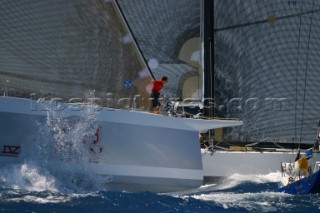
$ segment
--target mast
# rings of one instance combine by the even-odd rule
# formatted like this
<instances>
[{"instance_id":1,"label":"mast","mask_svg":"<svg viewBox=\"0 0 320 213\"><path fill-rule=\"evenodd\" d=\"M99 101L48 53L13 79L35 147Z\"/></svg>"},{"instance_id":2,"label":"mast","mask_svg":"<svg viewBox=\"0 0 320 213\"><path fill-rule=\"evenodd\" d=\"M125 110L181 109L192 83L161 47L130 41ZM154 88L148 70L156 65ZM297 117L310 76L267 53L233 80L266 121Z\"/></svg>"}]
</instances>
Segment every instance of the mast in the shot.
<instances>
[{"instance_id":1,"label":"mast","mask_svg":"<svg viewBox=\"0 0 320 213\"><path fill-rule=\"evenodd\" d=\"M203 66L204 74L203 78L204 86L204 115L210 117L214 117L214 82L213 55L214 51L213 36L214 31L213 28L213 7L214 5L212 0L204 0L203 5L203 45L204 53L203 60L204 58Z\"/></svg>"}]
</instances>

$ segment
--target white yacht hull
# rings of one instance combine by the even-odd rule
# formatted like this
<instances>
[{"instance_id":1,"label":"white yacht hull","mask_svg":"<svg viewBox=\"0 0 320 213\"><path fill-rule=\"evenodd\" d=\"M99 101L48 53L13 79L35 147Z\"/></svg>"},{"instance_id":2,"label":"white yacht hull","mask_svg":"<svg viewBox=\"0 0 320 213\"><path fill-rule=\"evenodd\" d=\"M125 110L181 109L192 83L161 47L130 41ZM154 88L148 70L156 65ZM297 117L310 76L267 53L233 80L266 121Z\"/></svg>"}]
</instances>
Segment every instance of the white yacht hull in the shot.
<instances>
[{"instance_id":1,"label":"white yacht hull","mask_svg":"<svg viewBox=\"0 0 320 213\"><path fill-rule=\"evenodd\" d=\"M274 172L280 172L281 168L281 162L293 162L297 156L297 152L292 150L274 151L257 152L253 151L216 151L212 152L210 151L202 150L202 158L204 173L204 177L217 178L227 177L234 174L263 175L268 174ZM316 162L320 160L320 153L314 153Z\"/></svg>"},{"instance_id":2,"label":"white yacht hull","mask_svg":"<svg viewBox=\"0 0 320 213\"><path fill-rule=\"evenodd\" d=\"M0 97L0 139L0 165L12 162L18 162L29 157L27 150L35 149L34 144L38 135L42 135L41 139L46 145L46 149L41 149L29 155L43 155L47 161L52 161L47 157L61 158L77 165L77 160L72 154L75 150L84 147L75 157L79 158L79 154L83 153L83 158L87 158L86 163L77 166L101 176L109 177L105 188L143 191L164 192L186 190L199 187L203 181L203 172L198 132L205 129L236 125L241 125L241 122L207 121L169 117L142 112L127 111L104 108L92 108L91 111L94 116L94 130L89 136L85 131L78 141L74 143L74 138L80 134L63 136L76 127L68 126L64 127L63 119L84 123L89 121L84 119L88 114L85 110L90 110L90 106L80 107L70 104L55 103L54 110L47 108L52 103L38 102L34 100L6 97ZM49 114L54 115L51 119L48 119ZM69 139L73 141L72 143L67 143ZM66 153L66 143L69 147ZM58 122L58 126L51 123ZM51 134L44 134L46 131Z\"/></svg>"}]
</instances>

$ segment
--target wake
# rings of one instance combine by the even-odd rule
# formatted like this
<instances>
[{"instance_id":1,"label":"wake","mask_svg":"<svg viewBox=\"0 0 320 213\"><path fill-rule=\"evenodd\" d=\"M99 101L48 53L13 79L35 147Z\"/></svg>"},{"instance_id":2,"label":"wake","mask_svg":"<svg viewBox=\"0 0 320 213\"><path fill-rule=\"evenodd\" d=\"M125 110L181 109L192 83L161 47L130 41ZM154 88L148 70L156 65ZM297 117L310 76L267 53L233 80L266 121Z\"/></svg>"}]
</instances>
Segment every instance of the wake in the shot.
<instances>
[{"instance_id":1,"label":"wake","mask_svg":"<svg viewBox=\"0 0 320 213\"><path fill-rule=\"evenodd\" d=\"M279 172L263 175L248 175L234 174L222 180L221 182L208 184L202 186L196 190L180 193L172 194L173 196L182 198L187 201L191 199L199 200L224 209L233 210L242 210L256 212L274 212L284 208L289 209L295 207L289 202L283 202L288 199L291 199L291 195L277 192L277 183L281 177L281 173Z\"/></svg>"},{"instance_id":2,"label":"wake","mask_svg":"<svg viewBox=\"0 0 320 213\"><path fill-rule=\"evenodd\" d=\"M275 172L264 175L250 175L234 174L230 176L225 179L219 184L215 187L215 190L224 190L233 188L238 186L244 183L260 184L267 183L275 183L281 180L281 172Z\"/></svg>"}]
</instances>

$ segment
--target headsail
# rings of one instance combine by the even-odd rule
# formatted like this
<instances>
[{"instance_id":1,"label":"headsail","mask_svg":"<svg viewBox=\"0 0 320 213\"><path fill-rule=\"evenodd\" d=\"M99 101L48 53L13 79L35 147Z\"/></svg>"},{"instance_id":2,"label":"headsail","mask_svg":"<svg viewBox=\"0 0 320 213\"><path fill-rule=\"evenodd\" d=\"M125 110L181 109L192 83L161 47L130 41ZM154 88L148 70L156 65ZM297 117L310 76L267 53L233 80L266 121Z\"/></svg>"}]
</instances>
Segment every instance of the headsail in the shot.
<instances>
[{"instance_id":1,"label":"headsail","mask_svg":"<svg viewBox=\"0 0 320 213\"><path fill-rule=\"evenodd\" d=\"M124 102L119 103L119 99L126 98L126 103L136 95L148 96L146 86L151 81L151 76L137 48L116 4L113 0L109 1L102 1L98 0L88 1L84 0L74 1L59 0L55 1L46 0L40 1L12 1L6 0L1 2L0 37L1 41L0 50L0 89L16 96L29 97L31 93L36 93L37 97L42 97L50 95L68 100L72 98L84 98L90 89L95 91L95 96L100 98L105 102L100 104L116 107L123 107ZM107 94L111 96L106 98Z\"/></svg>"}]
</instances>

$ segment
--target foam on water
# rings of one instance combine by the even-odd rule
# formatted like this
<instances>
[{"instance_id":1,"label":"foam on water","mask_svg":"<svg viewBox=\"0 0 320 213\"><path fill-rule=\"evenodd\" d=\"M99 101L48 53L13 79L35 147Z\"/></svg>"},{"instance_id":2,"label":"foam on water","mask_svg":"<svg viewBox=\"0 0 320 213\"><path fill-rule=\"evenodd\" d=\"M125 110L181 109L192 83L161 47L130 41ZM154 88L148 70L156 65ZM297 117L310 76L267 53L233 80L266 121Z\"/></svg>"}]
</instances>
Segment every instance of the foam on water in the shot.
<instances>
[{"instance_id":1,"label":"foam on water","mask_svg":"<svg viewBox=\"0 0 320 213\"><path fill-rule=\"evenodd\" d=\"M285 200L292 197L292 195L277 192L277 183L281 176L280 172L263 175L246 175L234 174L217 183L204 185L195 190L179 193L172 194L172 195L186 200L190 200L190 198L206 202L224 209L241 209L252 212L273 212L285 208L295 208L292 203L285 202Z\"/></svg>"},{"instance_id":2,"label":"foam on water","mask_svg":"<svg viewBox=\"0 0 320 213\"><path fill-rule=\"evenodd\" d=\"M232 188L246 182L257 183L273 183L278 182L281 178L281 172L273 172L275 173L271 173L264 175L252 175L234 174L232 175L223 180L215 189L218 190L222 190Z\"/></svg>"},{"instance_id":3,"label":"foam on water","mask_svg":"<svg viewBox=\"0 0 320 213\"><path fill-rule=\"evenodd\" d=\"M16 165L11 165L1 169L0 180L1 186L13 189L24 189L30 191L37 191L37 192L49 190L49 191L56 192L57 190L55 184L55 178L50 175L49 173L45 172L41 175L40 168L32 165L32 163L23 163Z\"/></svg>"},{"instance_id":4,"label":"foam on water","mask_svg":"<svg viewBox=\"0 0 320 213\"><path fill-rule=\"evenodd\" d=\"M273 172L275 173L271 173L264 175L250 175L234 174L228 177L227 177L220 182L214 183L208 183L201 186L199 188L187 191L170 193L164 193L174 196L179 196L190 195L207 192L214 191L220 191L224 190L224 191L240 186L245 183L259 184L270 183L277 183L281 178L281 173L279 172Z\"/></svg>"},{"instance_id":5,"label":"foam on water","mask_svg":"<svg viewBox=\"0 0 320 213\"><path fill-rule=\"evenodd\" d=\"M292 204L285 203L283 199L291 196L283 193L271 192L259 192L257 193L215 193L195 195L191 196L193 198L209 202L213 202L219 205L225 209L236 208L234 209L239 209L243 208L250 211L259 212L264 212L277 211L277 209L287 208L291 208Z\"/></svg>"}]
</instances>

